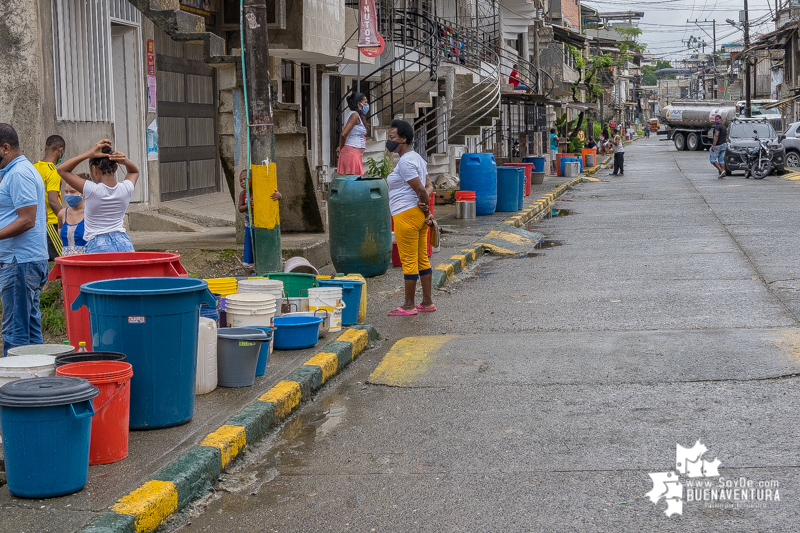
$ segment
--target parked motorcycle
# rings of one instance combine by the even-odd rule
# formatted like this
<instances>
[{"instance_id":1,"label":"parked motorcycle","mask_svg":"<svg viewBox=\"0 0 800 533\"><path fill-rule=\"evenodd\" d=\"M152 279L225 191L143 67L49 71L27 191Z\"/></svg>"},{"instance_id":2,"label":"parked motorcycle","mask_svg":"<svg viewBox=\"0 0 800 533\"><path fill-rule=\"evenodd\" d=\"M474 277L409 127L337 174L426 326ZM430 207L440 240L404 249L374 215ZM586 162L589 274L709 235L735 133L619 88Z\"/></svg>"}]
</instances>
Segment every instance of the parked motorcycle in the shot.
<instances>
[{"instance_id":1,"label":"parked motorcycle","mask_svg":"<svg viewBox=\"0 0 800 533\"><path fill-rule=\"evenodd\" d=\"M748 179L752 176L755 179L762 179L769 175L773 170L772 155L772 149L767 142L759 138L757 130L754 130L754 138L758 143L758 147L747 147L745 154L746 163L745 178Z\"/></svg>"}]
</instances>

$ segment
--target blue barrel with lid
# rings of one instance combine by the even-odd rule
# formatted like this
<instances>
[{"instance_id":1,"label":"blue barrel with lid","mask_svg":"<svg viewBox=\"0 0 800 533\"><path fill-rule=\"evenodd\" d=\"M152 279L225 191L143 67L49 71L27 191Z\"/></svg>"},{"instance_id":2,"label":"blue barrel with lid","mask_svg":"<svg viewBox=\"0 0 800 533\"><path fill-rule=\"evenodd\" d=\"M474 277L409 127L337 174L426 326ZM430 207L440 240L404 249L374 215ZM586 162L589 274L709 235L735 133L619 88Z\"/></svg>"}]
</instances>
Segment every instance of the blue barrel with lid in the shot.
<instances>
[{"instance_id":1,"label":"blue barrel with lid","mask_svg":"<svg viewBox=\"0 0 800 533\"><path fill-rule=\"evenodd\" d=\"M464 153L461 158L459 168L460 190L469 191L475 191L476 199L476 212L478 216L490 215L495 212L497 203L497 165L493 154L487 153Z\"/></svg>"},{"instance_id":2,"label":"blue barrel with lid","mask_svg":"<svg viewBox=\"0 0 800 533\"><path fill-rule=\"evenodd\" d=\"M82 285L80 293L71 306L74 311L85 305L89 308L93 350L125 353L134 372L131 383L130 429L151 429L175 426L190 421L194 413L197 347L201 304L216 306L218 301L209 290L207 282L199 279L159 277L144 277L103 280Z\"/></svg>"},{"instance_id":3,"label":"blue barrel with lid","mask_svg":"<svg viewBox=\"0 0 800 533\"><path fill-rule=\"evenodd\" d=\"M346 326L358 324L358 317L361 300L362 287L365 282L348 279L318 279L319 286L322 287L330 286L342 288L342 299L346 307L342 313L342 325Z\"/></svg>"},{"instance_id":4,"label":"blue barrel with lid","mask_svg":"<svg viewBox=\"0 0 800 533\"><path fill-rule=\"evenodd\" d=\"M0 412L2 420L3 450L8 487L11 493L21 498L48 498L62 496L79 491L86 485L88 476L91 423L94 414L92 399L99 394L99 389L84 379L69 377L43 377L23 379L7 383L0 388Z\"/></svg>"},{"instance_id":5,"label":"blue barrel with lid","mask_svg":"<svg viewBox=\"0 0 800 533\"><path fill-rule=\"evenodd\" d=\"M497 168L497 200L496 211L501 212L507 212L516 211L518 207L519 188L518 167L508 167L502 166Z\"/></svg>"}]
</instances>

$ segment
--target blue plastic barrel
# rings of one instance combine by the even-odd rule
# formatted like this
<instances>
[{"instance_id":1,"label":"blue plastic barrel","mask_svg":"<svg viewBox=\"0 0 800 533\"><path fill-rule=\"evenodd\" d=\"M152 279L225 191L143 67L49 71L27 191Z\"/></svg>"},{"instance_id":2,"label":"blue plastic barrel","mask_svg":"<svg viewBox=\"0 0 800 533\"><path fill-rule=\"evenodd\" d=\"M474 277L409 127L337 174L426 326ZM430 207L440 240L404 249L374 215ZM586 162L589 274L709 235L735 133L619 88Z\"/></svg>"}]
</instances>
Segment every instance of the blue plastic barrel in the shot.
<instances>
[{"instance_id":1,"label":"blue plastic barrel","mask_svg":"<svg viewBox=\"0 0 800 533\"><path fill-rule=\"evenodd\" d=\"M130 429L151 429L175 426L190 421L194 413L194 408L198 330L201 304L216 306L216 300L203 280L186 278L146 277L103 280L82 285L80 293L71 306L74 311L85 305L89 310L92 336L92 346L95 351L112 351L125 353L134 373L131 383Z\"/></svg>"},{"instance_id":2,"label":"blue plastic barrel","mask_svg":"<svg viewBox=\"0 0 800 533\"><path fill-rule=\"evenodd\" d=\"M540 173L545 171L546 157L526 157L522 159L522 163L533 163L533 168L532 172L536 172Z\"/></svg>"},{"instance_id":3,"label":"blue plastic barrel","mask_svg":"<svg viewBox=\"0 0 800 533\"><path fill-rule=\"evenodd\" d=\"M525 187L525 179L526 179L524 167L512 167L517 169L517 177L519 192L517 199L517 209L521 209L524 207Z\"/></svg>"},{"instance_id":4,"label":"blue plastic barrel","mask_svg":"<svg viewBox=\"0 0 800 533\"><path fill-rule=\"evenodd\" d=\"M497 168L497 200L496 211L503 212L509 212L518 210L519 185L518 170L519 167L506 167L502 166Z\"/></svg>"},{"instance_id":5,"label":"blue plastic barrel","mask_svg":"<svg viewBox=\"0 0 800 533\"><path fill-rule=\"evenodd\" d=\"M99 394L98 388L81 378L59 376L16 380L0 387L0 410L2 418L3 449L8 488L13 495L25 498L46 498L62 496L79 491L86 485L88 476L91 422L94 411L91 399Z\"/></svg>"},{"instance_id":6,"label":"blue plastic barrel","mask_svg":"<svg viewBox=\"0 0 800 533\"><path fill-rule=\"evenodd\" d=\"M462 155L459 168L460 190L475 191L476 195L476 214L480 216L493 214L496 209L497 199L497 166L493 154L483 153L467 153Z\"/></svg>"},{"instance_id":7,"label":"blue plastic barrel","mask_svg":"<svg viewBox=\"0 0 800 533\"><path fill-rule=\"evenodd\" d=\"M365 282L347 279L318 279L319 287L332 286L342 288L342 298L345 305L346 306L342 313L342 326L356 325L358 321L358 314L360 306L362 286Z\"/></svg>"},{"instance_id":8,"label":"blue plastic barrel","mask_svg":"<svg viewBox=\"0 0 800 533\"><path fill-rule=\"evenodd\" d=\"M583 171L583 163L582 158L576 158L562 158L560 165L561 172L561 176L564 176L565 172L565 163L570 162L579 162L579 173Z\"/></svg>"},{"instance_id":9,"label":"blue plastic barrel","mask_svg":"<svg viewBox=\"0 0 800 533\"><path fill-rule=\"evenodd\" d=\"M274 328L261 326L248 326L248 328L261 330L269 334L269 341L261 343L261 347L260 347L255 376L258 377L265 375L267 365L268 363L270 347L273 341L273 336Z\"/></svg>"}]
</instances>

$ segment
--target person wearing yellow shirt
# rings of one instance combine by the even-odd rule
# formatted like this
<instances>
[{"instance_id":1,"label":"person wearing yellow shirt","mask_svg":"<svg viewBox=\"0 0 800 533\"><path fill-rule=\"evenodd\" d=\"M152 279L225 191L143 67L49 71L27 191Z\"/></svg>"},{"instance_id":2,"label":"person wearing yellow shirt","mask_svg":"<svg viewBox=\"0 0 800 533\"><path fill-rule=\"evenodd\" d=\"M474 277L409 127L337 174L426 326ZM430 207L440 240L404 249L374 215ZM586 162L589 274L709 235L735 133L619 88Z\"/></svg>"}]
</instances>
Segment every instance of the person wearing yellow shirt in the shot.
<instances>
[{"instance_id":1,"label":"person wearing yellow shirt","mask_svg":"<svg viewBox=\"0 0 800 533\"><path fill-rule=\"evenodd\" d=\"M61 202L61 179L58 173L56 166L63 158L65 151L65 141L60 135L51 135L46 140L44 157L34 165L44 181L46 200L47 226L47 239L49 259L51 261L62 255L62 242L59 234L58 221L58 214L63 208Z\"/></svg>"}]
</instances>

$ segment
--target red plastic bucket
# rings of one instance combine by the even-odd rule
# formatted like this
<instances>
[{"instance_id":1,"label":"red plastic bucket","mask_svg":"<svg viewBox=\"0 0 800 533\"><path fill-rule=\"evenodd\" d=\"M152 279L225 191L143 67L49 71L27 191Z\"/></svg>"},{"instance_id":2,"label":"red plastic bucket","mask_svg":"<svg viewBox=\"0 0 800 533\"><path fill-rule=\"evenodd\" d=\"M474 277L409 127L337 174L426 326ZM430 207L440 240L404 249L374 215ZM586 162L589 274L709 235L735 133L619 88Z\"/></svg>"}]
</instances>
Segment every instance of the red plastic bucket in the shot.
<instances>
[{"instance_id":1,"label":"red plastic bucket","mask_svg":"<svg viewBox=\"0 0 800 533\"><path fill-rule=\"evenodd\" d=\"M534 164L532 163L526 163L506 163L502 166L521 167L525 167L525 197L530 196L531 193L532 175Z\"/></svg>"},{"instance_id":2,"label":"red plastic bucket","mask_svg":"<svg viewBox=\"0 0 800 533\"><path fill-rule=\"evenodd\" d=\"M133 374L132 367L129 363L116 361L88 361L79 363L72 363L56 368L56 375L83 378L99 388L100 394L92 400L95 413L91 426L91 434L89 460L89 465L108 464L124 459L128 454L129 419L130 405L130 380Z\"/></svg>"},{"instance_id":3,"label":"red plastic bucket","mask_svg":"<svg viewBox=\"0 0 800 533\"><path fill-rule=\"evenodd\" d=\"M476 195L475 191L456 191L455 195L456 201L476 201Z\"/></svg>"},{"instance_id":4,"label":"red plastic bucket","mask_svg":"<svg viewBox=\"0 0 800 533\"><path fill-rule=\"evenodd\" d=\"M135 277L188 277L188 273L181 264L179 254L158 252L117 252L113 253L83 254L56 258L54 267L48 276L50 280L61 279L67 336L73 346L78 346L79 342L86 342L89 347L93 346L88 309L84 307L77 311L71 311L71 305L78 295L82 284L100 280Z\"/></svg>"}]
</instances>

